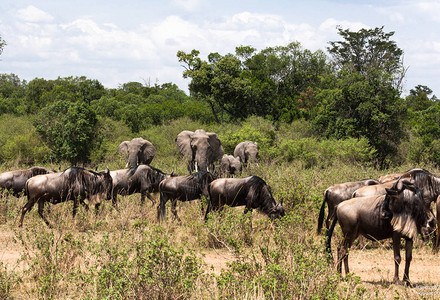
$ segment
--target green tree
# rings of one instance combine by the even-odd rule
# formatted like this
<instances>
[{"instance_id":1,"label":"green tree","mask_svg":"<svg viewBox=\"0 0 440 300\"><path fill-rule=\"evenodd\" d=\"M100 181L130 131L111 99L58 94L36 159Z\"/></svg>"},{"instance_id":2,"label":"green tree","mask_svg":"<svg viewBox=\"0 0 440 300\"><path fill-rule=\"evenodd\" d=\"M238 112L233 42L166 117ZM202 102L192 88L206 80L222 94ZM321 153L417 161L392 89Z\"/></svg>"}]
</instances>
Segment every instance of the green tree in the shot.
<instances>
[{"instance_id":1,"label":"green tree","mask_svg":"<svg viewBox=\"0 0 440 300\"><path fill-rule=\"evenodd\" d=\"M57 161L66 160L73 164L84 163L89 160L90 150L93 146L94 134L95 127L97 120L95 112L84 102L76 102L72 103L64 101L58 101L41 110L34 122L34 125L38 132L50 147L51 151L49 158L53 161Z\"/></svg>"},{"instance_id":2,"label":"green tree","mask_svg":"<svg viewBox=\"0 0 440 300\"><path fill-rule=\"evenodd\" d=\"M403 51L397 45L395 41L390 40L394 32L387 33L383 31L383 26L372 29L362 29L356 32L351 31L347 29L338 28L338 34L344 39L341 41L329 41L330 47L326 48L332 57L334 65L337 70L346 69L366 75L372 69L382 70L386 75L381 80L391 80L394 87L400 90L402 81L404 77L406 70L403 65Z\"/></svg>"},{"instance_id":3,"label":"green tree","mask_svg":"<svg viewBox=\"0 0 440 300\"><path fill-rule=\"evenodd\" d=\"M433 92L429 87L422 85L418 85L413 89L411 89L409 95L405 98L407 105L411 112L426 110L436 102L438 101L437 97L434 95L430 96Z\"/></svg>"}]
</instances>

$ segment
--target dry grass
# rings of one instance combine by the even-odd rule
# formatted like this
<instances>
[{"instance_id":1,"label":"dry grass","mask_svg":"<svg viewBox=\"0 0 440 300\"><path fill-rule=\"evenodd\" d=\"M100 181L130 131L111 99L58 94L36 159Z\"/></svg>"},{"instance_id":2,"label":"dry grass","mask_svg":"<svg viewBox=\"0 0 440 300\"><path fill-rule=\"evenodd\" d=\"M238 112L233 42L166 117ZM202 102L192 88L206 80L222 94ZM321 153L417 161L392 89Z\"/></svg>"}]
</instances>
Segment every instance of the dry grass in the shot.
<instances>
[{"instance_id":1,"label":"dry grass","mask_svg":"<svg viewBox=\"0 0 440 300\"><path fill-rule=\"evenodd\" d=\"M71 217L72 203L53 205L46 214L55 227L51 230L44 225L35 208L26 216L22 230L17 228L20 209L27 199L23 197L18 199L5 195L0 200L0 259L6 271L0 274L10 282L9 297L16 298L73 299L182 298L201 299L238 298L243 299L296 298L394 298L435 298L440 281L436 267L440 261L437 256L432 255L429 248L420 243L415 250L410 276L417 285L413 289L392 284L393 269L392 250L384 243L374 244L362 249L353 249L350 254L350 265L354 275L342 280L327 263L323 250L323 236L316 236L316 222L323 190L334 183L366 178L376 178L384 173L373 169L359 169L342 165L337 167L324 169L304 169L291 165L260 164L252 173L262 177L271 185L275 198L286 207L287 217L275 226L264 216L255 211L251 217L242 215L243 208L231 208L213 216L206 224L203 219L203 200L177 204L181 224L174 219L168 207L165 222L158 224L156 207L147 202L141 207L139 194L119 198L119 212L108 203L104 203L98 214L80 208L76 218Z\"/></svg>"}]
</instances>

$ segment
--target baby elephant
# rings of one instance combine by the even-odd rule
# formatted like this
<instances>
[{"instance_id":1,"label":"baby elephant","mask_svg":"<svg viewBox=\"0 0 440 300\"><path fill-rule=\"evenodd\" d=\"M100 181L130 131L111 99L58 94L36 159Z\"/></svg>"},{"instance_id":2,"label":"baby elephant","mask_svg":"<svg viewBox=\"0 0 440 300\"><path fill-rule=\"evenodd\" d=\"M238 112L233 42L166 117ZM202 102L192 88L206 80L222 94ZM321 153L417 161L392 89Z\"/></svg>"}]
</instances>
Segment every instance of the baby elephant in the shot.
<instances>
[{"instance_id":1,"label":"baby elephant","mask_svg":"<svg viewBox=\"0 0 440 300\"><path fill-rule=\"evenodd\" d=\"M220 167L222 176L229 177L237 175L241 172L241 163L239 157L235 157L231 155L224 154L221 160L221 164Z\"/></svg>"}]
</instances>

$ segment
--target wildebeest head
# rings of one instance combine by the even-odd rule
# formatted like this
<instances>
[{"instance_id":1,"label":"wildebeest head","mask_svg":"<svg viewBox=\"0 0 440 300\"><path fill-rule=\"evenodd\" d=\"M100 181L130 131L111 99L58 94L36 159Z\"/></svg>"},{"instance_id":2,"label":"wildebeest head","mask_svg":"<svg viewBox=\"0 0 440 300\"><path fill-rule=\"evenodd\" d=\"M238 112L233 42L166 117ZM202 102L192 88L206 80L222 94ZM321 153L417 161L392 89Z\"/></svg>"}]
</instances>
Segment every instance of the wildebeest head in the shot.
<instances>
[{"instance_id":1,"label":"wildebeest head","mask_svg":"<svg viewBox=\"0 0 440 300\"><path fill-rule=\"evenodd\" d=\"M412 183L404 179L398 179L391 189L386 189L387 194L384 202L386 203L384 210L387 210L392 215L391 224L394 230L409 238L415 238L418 232L419 233L429 232L432 221L430 221L423 198L423 194L421 190L417 189Z\"/></svg>"},{"instance_id":2,"label":"wildebeest head","mask_svg":"<svg viewBox=\"0 0 440 300\"><path fill-rule=\"evenodd\" d=\"M259 198L260 206L260 210L268 216L272 220L285 216L285 211L281 203L277 204L271 192L271 190L264 180L254 175L251 181L259 182L257 183L260 184L260 193Z\"/></svg>"}]
</instances>

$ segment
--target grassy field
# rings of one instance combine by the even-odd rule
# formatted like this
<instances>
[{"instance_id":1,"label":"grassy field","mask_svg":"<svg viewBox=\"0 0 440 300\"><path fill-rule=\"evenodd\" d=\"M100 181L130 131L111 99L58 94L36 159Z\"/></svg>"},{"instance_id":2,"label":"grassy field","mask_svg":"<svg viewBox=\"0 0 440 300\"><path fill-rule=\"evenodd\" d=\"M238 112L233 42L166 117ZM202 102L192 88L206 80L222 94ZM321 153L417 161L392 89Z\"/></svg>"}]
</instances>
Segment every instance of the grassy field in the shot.
<instances>
[{"instance_id":1,"label":"grassy field","mask_svg":"<svg viewBox=\"0 0 440 300\"><path fill-rule=\"evenodd\" d=\"M180 175L186 174L186 167L174 144L174 137L183 129L193 130L200 128L218 133L228 155L239 140L258 140L260 147L261 158L259 164L251 167L241 175L259 175L270 185L276 201L282 203L286 211L285 217L272 223L267 217L256 211L243 216L243 207L231 208L212 214L207 223L203 220L206 199L177 204L181 223L173 218L168 203L166 220L158 223L156 206L149 201L140 206L140 194L119 197L119 212L105 201L98 214L80 208L76 218L72 219L72 203L68 202L46 207L46 213L54 228L50 229L43 222L35 209L26 215L23 228L17 228L21 208L26 200L25 196L17 199L4 193L0 199L0 299L260 299L377 299L436 298L440 293L440 276L437 271L440 260L438 255L433 255L429 246L418 240L415 244L414 257L410 272L415 289L392 284L394 263L389 241L367 244L365 248L353 248L350 255L351 276L340 278L324 251L324 237L316 235L317 219L324 189L334 184L368 178L377 178L384 174L405 171L414 167L424 167L439 175L439 170L429 166L404 165L381 171L365 165L366 153L354 141L336 142L319 142L309 137L301 124L293 124L275 129L268 123L250 118L245 124L224 126L220 128L203 127L199 124L182 120L164 127L153 128L139 134L153 142L158 151L151 165L169 173L173 170ZM112 170L124 167L124 162L111 150L97 169L103 169L107 166ZM340 238L338 228L332 245L334 253ZM121 138L108 142L109 149L115 149ZM0 168L1 173L14 168L9 164ZM58 170L59 165L47 166ZM364 160L364 164L356 163L359 159Z\"/></svg>"},{"instance_id":2,"label":"grassy field","mask_svg":"<svg viewBox=\"0 0 440 300\"><path fill-rule=\"evenodd\" d=\"M35 209L26 216L22 230L17 227L20 209L27 199L3 195L0 204L0 298L87 299L176 299L180 298L199 299L236 299L351 298L407 298L435 296L440 279L438 275L428 275L428 266L440 261L432 255L428 246L417 241L412 269L417 269L412 278L417 288L407 288L392 284L392 271L385 271L387 267L393 268L392 253L388 242L368 244L367 248L354 250L350 260L354 274L343 279L338 275L324 253L323 236L316 236L316 222L324 188L336 183L366 178L377 178L384 173L371 168L360 168L343 165L325 168L304 168L294 163L261 163L246 172L263 177L271 186L275 199L285 205L287 216L273 224L259 212L243 216L243 208L230 208L215 214L205 224L203 217L206 199L178 204L178 212L182 222L174 220L168 208L166 222L157 223L156 207L149 202L141 207L139 194L119 198L120 211L115 211L109 203L104 203L97 215L82 208L74 220L71 216L72 206L70 202L52 206L46 213L55 227L48 229ZM184 161L177 160L177 172L184 173ZM157 160L157 166L166 170L166 163ZM398 168L389 172L406 170L410 166Z\"/></svg>"}]
</instances>

